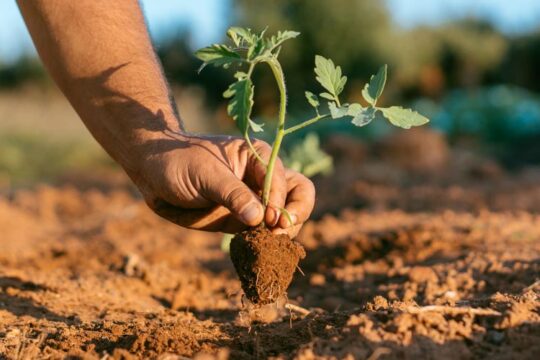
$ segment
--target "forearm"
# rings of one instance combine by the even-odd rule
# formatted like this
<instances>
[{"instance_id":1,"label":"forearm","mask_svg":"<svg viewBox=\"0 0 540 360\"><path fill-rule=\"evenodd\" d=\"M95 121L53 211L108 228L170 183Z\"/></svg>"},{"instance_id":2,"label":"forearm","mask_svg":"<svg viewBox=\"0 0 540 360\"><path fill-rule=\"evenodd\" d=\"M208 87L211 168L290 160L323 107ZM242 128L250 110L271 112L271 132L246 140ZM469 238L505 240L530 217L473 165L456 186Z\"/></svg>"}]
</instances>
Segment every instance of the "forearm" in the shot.
<instances>
[{"instance_id":1,"label":"forearm","mask_svg":"<svg viewBox=\"0 0 540 360\"><path fill-rule=\"evenodd\" d=\"M148 148L167 132L181 133L181 124L170 97L169 90L154 52L138 2L134 0L18 0L19 5L40 56L57 84L69 100L89 130L112 157L116 160L132 175L137 172L138 163L148 152Z\"/></svg>"}]
</instances>

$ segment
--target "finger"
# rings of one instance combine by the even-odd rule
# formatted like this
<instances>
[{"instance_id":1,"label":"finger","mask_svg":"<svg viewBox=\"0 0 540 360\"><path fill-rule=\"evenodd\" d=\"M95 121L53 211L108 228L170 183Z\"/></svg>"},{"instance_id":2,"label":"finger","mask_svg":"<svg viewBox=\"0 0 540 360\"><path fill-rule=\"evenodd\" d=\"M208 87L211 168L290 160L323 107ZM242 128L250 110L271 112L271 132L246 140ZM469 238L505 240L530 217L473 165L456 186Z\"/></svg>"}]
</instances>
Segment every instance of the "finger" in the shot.
<instances>
[{"instance_id":1,"label":"finger","mask_svg":"<svg viewBox=\"0 0 540 360\"><path fill-rule=\"evenodd\" d=\"M278 223L280 216L280 209L284 207L287 194L287 183L285 173L285 169L280 159L279 158L275 161L268 199L268 204L265 215L265 223L269 226L273 227ZM264 189L264 185L267 172L266 166L259 161L251 152L247 176L252 178L259 189ZM262 158L266 163L269 161L271 154L271 149L269 145L261 141L255 141L253 145Z\"/></svg>"},{"instance_id":2,"label":"finger","mask_svg":"<svg viewBox=\"0 0 540 360\"><path fill-rule=\"evenodd\" d=\"M217 168L209 172L209 176L204 176L201 180L201 192L204 197L226 208L241 222L249 226L255 226L259 224L263 221L264 213L263 207L259 199L253 191L244 183L233 174L230 170Z\"/></svg>"},{"instance_id":3,"label":"finger","mask_svg":"<svg viewBox=\"0 0 540 360\"><path fill-rule=\"evenodd\" d=\"M292 221L292 225L286 216L281 217L278 225L285 229L293 225L303 224L309 217L313 209L315 201L315 188L312 182L305 176L297 172L288 169L286 172L288 191L287 201L285 208L290 215Z\"/></svg>"},{"instance_id":4,"label":"finger","mask_svg":"<svg viewBox=\"0 0 540 360\"><path fill-rule=\"evenodd\" d=\"M278 227L272 229L272 233L276 235L281 234L286 234L292 239L293 239L297 236L304 224L303 223L295 225L291 226L290 226L285 229Z\"/></svg>"},{"instance_id":5,"label":"finger","mask_svg":"<svg viewBox=\"0 0 540 360\"><path fill-rule=\"evenodd\" d=\"M212 208L198 209L185 209L172 205L160 200L158 200L149 205L156 214L169 221L178 225L186 228L207 231L217 231L227 233L236 233L246 229L246 225L234 217L228 209L220 205Z\"/></svg>"}]
</instances>

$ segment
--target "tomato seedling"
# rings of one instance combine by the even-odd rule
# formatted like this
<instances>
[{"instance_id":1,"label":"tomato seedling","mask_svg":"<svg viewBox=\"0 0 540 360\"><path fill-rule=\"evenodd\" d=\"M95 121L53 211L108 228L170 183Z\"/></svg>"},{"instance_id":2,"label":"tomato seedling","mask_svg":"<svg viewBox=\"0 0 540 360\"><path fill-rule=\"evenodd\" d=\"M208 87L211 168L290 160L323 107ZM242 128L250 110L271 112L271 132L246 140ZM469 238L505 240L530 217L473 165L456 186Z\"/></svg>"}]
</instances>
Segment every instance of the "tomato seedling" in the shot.
<instances>
[{"instance_id":1,"label":"tomato seedling","mask_svg":"<svg viewBox=\"0 0 540 360\"><path fill-rule=\"evenodd\" d=\"M230 27L226 33L232 44L215 44L198 50L195 54L203 63L201 70L207 65L229 68L235 66L238 70L234 73L235 80L222 95L229 100L228 114L233 118L255 157L267 168L262 197L263 204L268 207L268 203L275 163L285 136L324 119L334 119L349 118L353 125L360 127L368 125L379 113L392 124L405 129L426 124L430 120L415 111L398 106L382 107L377 104L382 94L387 80L387 65L382 66L363 88L362 95L368 106L363 106L358 103L342 103L340 97L347 82L347 77L343 75L340 66L336 66L332 60L319 55L315 56L315 78L324 90L317 95L309 91L305 92L306 99L315 111L315 116L305 120L294 126L286 128L287 104L287 95L284 72L278 59L283 43L301 34L294 31L279 31L276 35L266 36L266 30L257 33L248 28ZM252 120L255 87L252 81L252 75L256 65L267 64L274 75L280 96L278 119L270 157L267 162L257 153L250 139L251 133L263 132L263 125ZM323 100L328 110L322 111Z\"/></svg>"}]
</instances>

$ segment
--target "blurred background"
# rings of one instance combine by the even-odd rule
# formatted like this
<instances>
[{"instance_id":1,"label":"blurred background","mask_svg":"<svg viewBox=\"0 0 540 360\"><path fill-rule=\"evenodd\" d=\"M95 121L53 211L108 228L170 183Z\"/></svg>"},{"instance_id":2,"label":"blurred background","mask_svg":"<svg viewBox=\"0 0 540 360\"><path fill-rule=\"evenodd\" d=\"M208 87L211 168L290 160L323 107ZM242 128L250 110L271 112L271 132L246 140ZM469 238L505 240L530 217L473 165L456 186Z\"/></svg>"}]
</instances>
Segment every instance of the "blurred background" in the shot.
<instances>
[{"instance_id":1,"label":"blurred background","mask_svg":"<svg viewBox=\"0 0 540 360\"><path fill-rule=\"evenodd\" d=\"M156 48L187 128L191 131L209 133L235 133L234 125L226 114L226 105L221 95L233 76L222 69L208 68L198 75L199 61L192 56L195 49L223 40L228 25L243 25L259 31L267 26L269 32L286 29L300 31L300 37L286 44L281 54L290 94L290 113L292 123L312 114L304 98L304 89L317 89L313 73L314 54L319 54L333 58L349 78L346 98L356 102L365 83L381 64L389 64L389 81L383 102L410 106L431 118L430 128L409 133L416 136L397 134L382 121L361 129L354 128L346 121L319 124L308 132L316 132L293 149L289 139L285 156L300 158L300 162L317 148L319 138L323 149L336 158L340 156L361 161L365 153L402 163L404 169L452 167L449 152L460 149L460 160L471 158L471 154L484 160L467 169L484 176L535 168L540 159L540 3L535 0L332 0L272 0L261 2L242 0L213 0L185 1L143 0L142 4ZM94 141L41 66L14 1L2 1L0 5L0 189L10 191L40 182L59 183L76 179L79 184L105 175L113 179L118 170ZM257 72L256 115L265 121L272 121L276 113L277 95L270 72ZM307 132L300 132L297 137L306 138Z\"/></svg>"}]
</instances>

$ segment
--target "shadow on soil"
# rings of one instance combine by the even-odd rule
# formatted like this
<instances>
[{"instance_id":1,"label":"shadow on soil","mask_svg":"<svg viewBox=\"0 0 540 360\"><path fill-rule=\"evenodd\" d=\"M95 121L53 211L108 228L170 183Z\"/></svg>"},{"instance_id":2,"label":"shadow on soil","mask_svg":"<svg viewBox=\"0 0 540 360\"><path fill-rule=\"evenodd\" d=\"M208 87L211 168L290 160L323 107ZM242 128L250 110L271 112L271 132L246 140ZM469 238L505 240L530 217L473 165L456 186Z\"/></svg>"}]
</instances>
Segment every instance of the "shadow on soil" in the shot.
<instances>
[{"instance_id":1,"label":"shadow on soil","mask_svg":"<svg viewBox=\"0 0 540 360\"><path fill-rule=\"evenodd\" d=\"M29 316L38 319L46 319L51 321L62 322L69 325L79 324L80 320L73 316L66 317L51 311L45 307L40 305L30 298L25 296L25 293L46 291L51 290L44 286L31 282L22 280L16 277L0 276L0 310L5 310L16 316Z\"/></svg>"},{"instance_id":2,"label":"shadow on soil","mask_svg":"<svg viewBox=\"0 0 540 360\"><path fill-rule=\"evenodd\" d=\"M384 359L414 359L418 358L441 359L468 358L504 358L509 355L525 359L533 359L540 355L540 344L534 341L540 334L540 324L527 324L508 329L504 331L490 330L485 333L479 332L459 340L454 340L438 343L431 338L420 335L414 335L407 346L393 341L371 341L359 333L359 326L348 325L349 313L339 313L310 316L294 323L290 326L288 321L264 325L255 325L250 329L227 325L222 325L222 330L228 333L233 340L215 343L220 346L226 346L231 350L230 359L260 359L276 356L291 356L306 348L316 358L328 356L334 358L345 358L352 355L353 359L379 358ZM517 337L521 339L516 347Z\"/></svg>"}]
</instances>

